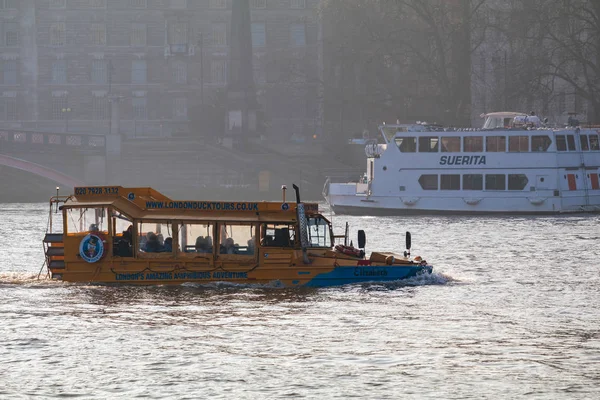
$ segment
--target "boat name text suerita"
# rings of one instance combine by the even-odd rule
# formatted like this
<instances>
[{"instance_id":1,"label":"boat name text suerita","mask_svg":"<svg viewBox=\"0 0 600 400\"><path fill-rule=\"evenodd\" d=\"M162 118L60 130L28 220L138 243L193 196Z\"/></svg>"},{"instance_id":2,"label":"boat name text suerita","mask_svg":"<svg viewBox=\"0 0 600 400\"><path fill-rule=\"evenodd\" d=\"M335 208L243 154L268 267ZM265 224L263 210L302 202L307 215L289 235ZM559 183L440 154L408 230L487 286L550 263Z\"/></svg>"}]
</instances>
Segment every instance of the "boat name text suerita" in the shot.
<instances>
[{"instance_id":1,"label":"boat name text suerita","mask_svg":"<svg viewBox=\"0 0 600 400\"><path fill-rule=\"evenodd\" d=\"M486 165L486 156L474 155L476 156L441 156L439 164L442 165Z\"/></svg>"}]
</instances>

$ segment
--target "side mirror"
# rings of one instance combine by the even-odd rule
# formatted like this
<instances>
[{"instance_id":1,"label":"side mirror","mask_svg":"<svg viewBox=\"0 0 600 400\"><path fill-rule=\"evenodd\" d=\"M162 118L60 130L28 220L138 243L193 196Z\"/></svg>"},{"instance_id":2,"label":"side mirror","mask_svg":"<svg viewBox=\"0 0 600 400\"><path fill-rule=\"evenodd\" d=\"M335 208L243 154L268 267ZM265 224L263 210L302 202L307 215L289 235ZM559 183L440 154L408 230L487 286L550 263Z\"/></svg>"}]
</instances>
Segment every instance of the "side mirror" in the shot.
<instances>
[{"instance_id":1,"label":"side mirror","mask_svg":"<svg viewBox=\"0 0 600 400\"><path fill-rule=\"evenodd\" d=\"M407 231L406 234L406 249L409 250L411 249L411 233Z\"/></svg>"},{"instance_id":2,"label":"side mirror","mask_svg":"<svg viewBox=\"0 0 600 400\"><path fill-rule=\"evenodd\" d=\"M363 249L365 248L366 242L366 235L364 230L359 230L358 233L358 248Z\"/></svg>"}]
</instances>

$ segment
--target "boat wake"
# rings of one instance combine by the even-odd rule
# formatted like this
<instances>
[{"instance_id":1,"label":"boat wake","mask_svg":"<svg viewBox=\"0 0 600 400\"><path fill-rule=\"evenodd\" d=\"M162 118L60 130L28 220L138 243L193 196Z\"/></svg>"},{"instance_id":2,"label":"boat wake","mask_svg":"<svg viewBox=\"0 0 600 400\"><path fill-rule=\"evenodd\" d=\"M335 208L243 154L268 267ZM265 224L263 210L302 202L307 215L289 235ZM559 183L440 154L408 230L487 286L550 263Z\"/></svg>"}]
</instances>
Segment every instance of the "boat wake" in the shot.
<instances>
[{"instance_id":1,"label":"boat wake","mask_svg":"<svg viewBox=\"0 0 600 400\"><path fill-rule=\"evenodd\" d=\"M7 272L0 272L0 285L4 285L9 286L13 285L16 286L33 286L37 287L42 286L52 286L61 285L62 282L50 279L43 273L38 277L38 273L24 272L9 271Z\"/></svg>"},{"instance_id":2,"label":"boat wake","mask_svg":"<svg viewBox=\"0 0 600 400\"><path fill-rule=\"evenodd\" d=\"M370 282L359 284L363 290L393 290L408 287L426 286L445 285L451 282L455 282L455 279L448 275L434 272L435 273L421 275L406 279L386 282Z\"/></svg>"}]
</instances>

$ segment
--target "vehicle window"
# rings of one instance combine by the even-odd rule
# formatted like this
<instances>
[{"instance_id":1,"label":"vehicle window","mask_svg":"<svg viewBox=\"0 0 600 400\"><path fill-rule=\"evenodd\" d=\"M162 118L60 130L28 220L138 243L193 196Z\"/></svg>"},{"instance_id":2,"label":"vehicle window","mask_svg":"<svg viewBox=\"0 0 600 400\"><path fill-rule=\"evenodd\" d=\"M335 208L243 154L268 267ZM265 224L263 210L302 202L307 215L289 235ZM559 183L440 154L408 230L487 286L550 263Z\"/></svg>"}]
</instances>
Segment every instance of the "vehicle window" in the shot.
<instances>
[{"instance_id":1,"label":"vehicle window","mask_svg":"<svg viewBox=\"0 0 600 400\"><path fill-rule=\"evenodd\" d=\"M502 174L492 174L488 175L485 175L485 189L488 190L505 190L506 188L506 176Z\"/></svg>"},{"instance_id":2,"label":"vehicle window","mask_svg":"<svg viewBox=\"0 0 600 400\"><path fill-rule=\"evenodd\" d=\"M438 175L421 175L418 181L423 190L437 190L438 188Z\"/></svg>"},{"instance_id":3,"label":"vehicle window","mask_svg":"<svg viewBox=\"0 0 600 400\"><path fill-rule=\"evenodd\" d=\"M255 238L255 226L250 223L221 223L219 229L219 248L218 253L222 255L231 255L254 256L256 247Z\"/></svg>"},{"instance_id":4,"label":"vehicle window","mask_svg":"<svg viewBox=\"0 0 600 400\"><path fill-rule=\"evenodd\" d=\"M460 137L442 137L441 140L441 151L444 152L460 152L461 150Z\"/></svg>"},{"instance_id":5,"label":"vehicle window","mask_svg":"<svg viewBox=\"0 0 600 400\"><path fill-rule=\"evenodd\" d=\"M564 135L556 135L556 145L557 151L567 151L566 138Z\"/></svg>"},{"instance_id":6,"label":"vehicle window","mask_svg":"<svg viewBox=\"0 0 600 400\"><path fill-rule=\"evenodd\" d=\"M183 222L179 229L179 244L184 253L194 253L213 254L214 240L213 233L214 223Z\"/></svg>"},{"instance_id":7,"label":"vehicle window","mask_svg":"<svg viewBox=\"0 0 600 400\"><path fill-rule=\"evenodd\" d=\"M508 190L522 190L526 187L528 183L528 179L526 175L522 174L509 174L508 177Z\"/></svg>"},{"instance_id":8,"label":"vehicle window","mask_svg":"<svg viewBox=\"0 0 600 400\"><path fill-rule=\"evenodd\" d=\"M463 190L482 190L483 188L483 176L480 174L465 174L467 175L463 175Z\"/></svg>"},{"instance_id":9,"label":"vehicle window","mask_svg":"<svg viewBox=\"0 0 600 400\"><path fill-rule=\"evenodd\" d=\"M154 253L172 253L172 224L167 221L158 222L156 221L142 221L138 223L138 246L139 254Z\"/></svg>"},{"instance_id":10,"label":"vehicle window","mask_svg":"<svg viewBox=\"0 0 600 400\"><path fill-rule=\"evenodd\" d=\"M437 137L419 137L419 152L438 152L438 148L439 138Z\"/></svg>"},{"instance_id":11,"label":"vehicle window","mask_svg":"<svg viewBox=\"0 0 600 400\"><path fill-rule=\"evenodd\" d=\"M108 227L107 208L101 207L99 208L80 208L68 209L66 213L67 215L67 234L90 233L98 232L108 234Z\"/></svg>"},{"instance_id":12,"label":"vehicle window","mask_svg":"<svg viewBox=\"0 0 600 400\"><path fill-rule=\"evenodd\" d=\"M532 152L546 152L552 143L550 137L546 135L536 135L531 137L531 148Z\"/></svg>"},{"instance_id":13,"label":"vehicle window","mask_svg":"<svg viewBox=\"0 0 600 400\"><path fill-rule=\"evenodd\" d=\"M441 175L440 178L440 189L443 190L460 190L460 175L456 174L451 174L453 175Z\"/></svg>"},{"instance_id":14,"label":"vehicle window","mask_svg":"<svg viewBox=\"0 0 600 400\"><path fill-rule=\"evenodd\" d=\"M483 137L481 136L466 136L468 137L464 137L464 152L482 152L483 150Z\"/></svg>"},{"instance_id":15,"label":"vehicle window","mask_svg":"<svg viewBox=\"0 0 600 400\"><path fill-rule=\"evenodd\" d=\"M416 138L414 137L398 137L394 139L396 144L397 145L401 152L416 152Z\"/></svg>"},{"instance_id":16,"label":"vehicle window","mask_svg":"<svg viewBox=\"0 0 600 400\"><path fill-rule=\"evenodd\" d=\"M331 233L330 226L329 222L322 217L314 217L308 218L307 230L308 232L308 242L310 247L331 247Z\"/></svg>"},{"instance_id":17,"label":"vehicle window","mask_svg":"<svg viewBox=\"0 0 600 400\"><path fill-rule=\"evenodd\" d=\"M504 136L488 136L490 137L486 137L486 151L489 152L505 152L506 150L506 137Z\"/></svg>"},{"instance_id":18,"label":"vehicle window","mask_svg":"<svg viewBox=\"0 0 600 400\"><path fill-rule=\"evenodd\" d=\"M509 152L528 152L529 150L529 137L527 136L509 136Z\"/></svg>"},{"instance_id":19,"label":"vehicle window","mask_svg":"<svg viewBox=\"0 0 600 400\"><path fill-rule=\"evenodd\" d=\"M567 147L568 151L576 151L575 140L574 135L567 135Z\"/></svg>"},{"instance_id":20,"label":"vehicle window","mask_svg":"<svg viewBox=\"0 0 600 400\"><path fill-rule=\"evenodd\" d=\"M589 147L588 136L586 135L580 135L580 140L581 150L584 151L589 151Z\"/></svg>"},{"instance_id":21,"label":"vehicle window","mask_svg":"<svg viewBox=\"0 0 600 400\"><path fill-rule=\"evenodd\" d=\"M599 135L595 134L592 134L590 135L589 136L590 150L595 151L599 151L600 149L600 144Z\"/></svg>"},{"instance_id":22,"label":"vehicle window","mask_svg":"<svg viewBox=\"0 0 600 400\"><path fill-rule=\"evenodd\" d=\"M296 241L295 226L290 224L261 224L261 245L267 247L295 247Z\"/></svg>"}]
</instances>

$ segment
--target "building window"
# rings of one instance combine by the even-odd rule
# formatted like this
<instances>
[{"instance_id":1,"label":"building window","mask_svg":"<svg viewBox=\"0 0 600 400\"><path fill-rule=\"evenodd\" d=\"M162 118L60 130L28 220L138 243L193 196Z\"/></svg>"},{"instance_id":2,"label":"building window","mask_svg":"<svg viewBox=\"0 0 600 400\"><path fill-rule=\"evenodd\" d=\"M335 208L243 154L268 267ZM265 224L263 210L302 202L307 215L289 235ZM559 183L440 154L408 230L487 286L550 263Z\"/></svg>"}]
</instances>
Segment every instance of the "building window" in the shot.
<instances>
[{"instance_id":1,"label":"building window","mask_svg":"<svg viewBox=\"0 0 600 400\"><path fill-rule=\"evenodd\" d=\"M212 23L212 44L215 46L223 46L227 45L227 23Z\"/></svg>"},{"instance_id":2,"label":"building window","mask_svg":"<svg viewBox=\"0 0 600 400\"><path fill-rule=\"evenodd\" d=\"M52 71L51 84L65 84L67 81L67 64L65 60L55 60L52 65Z\"/></svg>"},{"instance_id":3,"label":"building window","mask_svg":"<svg viewBox=\"0 0 600 400\"><path fill-rule=\"evenodd\" d=\"M441 175L440 178L440 189L443 190L460 190L460 175L456 174L451 174L453 175Z\"/></svg>"},{"instance_id":4,"label":"building window","mask_svg":"<svg viewBox=\"0 0 600 400\"><path fill-rule=\"evenodd\" d=\"M437 137L419 137L418 144L419 142L419 152L438 152L438 146L439 138Z\"/></svg>"},{"instance_id":5,"label":"building window","mask_svg":"<svg viewBox=\"0 0 600 400\"><path fill-rule=\"evenodd\" d=\"M262 9L266 8L266 0L251 0L251 7L254 8Z\"/></svg>"},{"instance_id":6,"label":"building window","mask_svg":"<svg viewBox=\"0 0 600 400\"><path fill-rule=\"evenodd\" d=\"M265 23L251 23L251 31L252 43L253 47L264 47L266 44L266 28Z\"/></svg>"},{"instance_id":7,"label":"building window","mask_svg":"<svg viewBox=\"0 0 600 400\"><path fill-rule=\"evenodd\" d=\"M133 99L132 97L133 116L135 120L146 120L147 118L147 101L146 97L134 97Z\"/></svg>"},{"instance_id":8,"label":"building window","mask_svg":"<svg viewBox=\"0 0 600 400\"><path fill-rule=\"evenodd\" d=\"M474 136L472 137L464 137L464 152L482 152L483 150L483 137L481 136Z\"/></svg>"},{"instance_id":9,"label":"building window","mask_svg":"<svg viewBox=\"0 0 600 400\"><path fill-rule=\"evenodd\" d=\"M18 24L13 22L8 22L4 24L4 44L8 47L15 47L19 46L19 31Z\"/></svg>"},{"instance_id":10,"label":"building window","mask_svg":"<svg viewBox=\"0 0 600 400\"><path fill-rule=\"evenodd\" d=\"M109 107L108 98L104 96L93 95L92 99L93 117L94 120L104 120L108 119L109 113Z\"/></svg>"},{"instance_id":11,"label":"building window","mask_svg":"<svg viewBox=\"0 0 600 400\"><path fill-rule=\"evenodd\" d=\"M506 137L504 136L490 136L486 137L486 151L489 152L505 152L506 150Z\"/></svg>"},{"instance_id":12,"label":"building window","mask_svg":"<svg viewBox=\"0 0 600 400\"><path fill-rule=\"evenodd\" d=\"M212 60L211 67L211 79L213 83L223 84L226 83L226 78L227 74L226 65L227 65L225 60Z\"/></svg>"},{"instance_id":13,"label":"building window","mask_svg":"<svg viewBox=\"0 0 600 400\"><path fill-rule=\"evenodd\" d=\"M5 120L10 121L15 121L19 120L19 109L17 103L17 97L5 97L1 100L3 100L3 116Z\"/></svg>"},{"instance_id":14,"label":"building window","mask_svg":"<svg viewBox=\"0 0 600 400\"><path fill-rule=\"evenodd\" d=\"M50 0L50 2L49 7L53 9L62 9L66 8L66 0Z\"/></svg>"},{"instance_id":15,"label":"building window","mask_svg":"<svg viewBox=\"0 0 600 400\"><path fill-rule=\"evenodd\" d=\"M173 101L173 113L174 119L180 120L184 120L187 119L187 98L175 98Z\"/></svg>"},{"instance_id":16,"label":"building window","mask_svg":"<svg viewBox=\"0 0 600 400\"><path fill-rule=\"evenodd\" d=\"M179 60L175 62L174 61L172 68L173 78L173 82L177 84L186 84L187 82L187 64L183 61Z\"/></svg>"},{"instance_id":17,"label":"building window","mask_svg":"<svg viewBox=\"0 0 600 400\"><path fill-rule=\"evenodd\" d=\"M306 0L291 0L291 2L290 7L293 9L302 9L306 8Z\"/></svg>"},{"instance_id":18,"label":"building window","mask_svg":"<svg viewBox=\"0 0 600 400\"><path fill-rule=\"evenodd\" d=\"M64 117L64 113L61 111L65 108L67 108L67 96L53 96L51 102L51 114L50 118L53 120L62 120Z\"/></svg>"},{"instance_id":19,"label":"building window","mask_svg":"<svg viewBox=\"0 0 600 400\"><path fill-rule=\"evenodd\" d=\"M490 175L485 175L485 189L488 190L506 190L505 175L501 174L492 174Z\"/></svg>"},{"instance_id":20,"label":"building window","mask_svg":"<svg viewBox=\"0 0 600 400\"><path fill-rule=\"evenodd\" d=\"M463 190L483 190L483 176L479 174L465 174L467 175L463 175Z\"/></svg>"},{"instance_id":21,"label":"building window","mask_svg":"<svg viewBox=\"0 0 600 400\"><path fill-rule=\"evenodd\" d=\"M93 45L106 45L106 25L102 23L94 23L90 25L91 35L91 41Z\"/></svg>"},{"instance_id":22,"label":"building window","mask_svg":"<svg viewBox=\"0 0 600 400\"><path fill-rule=\"evenodd\" d=\"M170 8L175 9L186 9L187 7L187 0L171 0L170 3Z\"/></svg>"},{"instance_id":23,"label":"building window","mask_svg":"<svg viewBox=\"0 0 600 400\"><path fill-rule=\"evenodd\" d=\"M19 0L0 0L0 9L18 9L18 4Z\"/></svg>"},{"instance_id":24,"label":"building window","mask_svg":"<svg viewBox=\"0 0 600 400\"><path fill-rule=\"evenodd\" d=\"M529 137L527 136L509 136L509 152L528 152L529 150Z\"/></svg>"},{"instance_id":25,"label":"building window","mask_svg":"<svg viewBox=\"0 0 600 400\"><path fill-rule=\"evenodd\" d=\"M146 60L132 60L132 71L131 80L133 84L146 84L147 80L147 67Z\"/></svg>"},{"instance_id":26,"label":"building window","mask_svg":"<svg viewBox=\"0 0 600 400\"><path fill-rule=\"evenodd\" d=\"M226 7L226 0L210 0L209 6L213 9L225 9Z\"/></svg>"},{"instance_id":27,"label":"building window","mask_svg":"<svg viewBox=\"0 0 600 400\"><path fill-rule=\"evenodd\" d=\"M17 64L17 60L5 60L3 63L3 83L6 85L17 85L18 83Z\"/></svg>"},{"instance_id":28,"label":"building window","mask_svg":"<svg viewBox=\"0 0 600 400\"><path fill-rule=\"evenodd\" d=\"M290 34L291 46L306 46L305 23L293 23L290 27Z\"/></svg>"},{"instance_id":29,"label":"building window","mask_svg":"<svg viewBox=\"0 0 600 400\"><path fill-rule=\"evenodd\" d=\"M508 177L508 190L522 190L526 187L528 183L528 179L526 175L522 174L509 174Z\"/></svg>"},{"instance_id":30,"label":"building window","mask_svg":"<svg viewBox=\"0 0 600 400\"><path fill-rule=\"evenodd\" d=\"M88 0L91 8L106 8L106 0Z\"/></svg>"},{"instance_id":31,"label":"building window","mask_svg":"<svg viewBox=\"0 0 600 400\"><path fill-rule=\"evenodd\" d=\"M147 40L147 31L146 24L140 23L132 23L131 28L131 33L130 40L131 46L135 46L140 47L146 46Z\"/></svg>"},{"instance_id":32,"label":"building window","mask_svg":"<svg viewBox=\"0 0 600 400\"><path fill-rule=\"evenodd\" d=\"M51 24L50 29L50 45L55 46L64 46L66 43L66 27L64 22L57 22Z\"/></svg>"},{"instance_id":33,"label":"building window","mask_svg":"<svg viewBox=\"0 0 600 400\"><path fill-rule=\"evenodd\" d=\"M108 80L108 69L106 60L93 60L92 63L91 79L92 83L99 85L103 85L107 84Z\"/></svg>"},{"instance_id":34,"label":"building window","mask_svg":"<svg viewBox=\"0 0 600 400\"><path fill-rule=\"evenodd\" d=\"M145 0L129 0L129 6L132 8L146 8L147 6L147 1Z\"/></svg>"},{"instance_id":35,"label":"building window","mask_svg":"<svg viewBox=\"0 0 600 400\"><path fill-rule=\"evenodd\" d=\"M177 53L187 52L188 34L188 26L187 22L172 21L174 22L169 23L168 30L168 43L171 47L171 51Z\"/></svg>"},{"instance_id":36,"label":"building window","mask_svg":"<svg viewBox=\"0 0 600 400\"><path fill-rule=\"evenodd\" d=\"M418 181L423 190L437 190L438 188L438 176L436 175L421 175Z\"/></svg>"}]
</instances>

